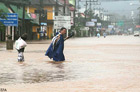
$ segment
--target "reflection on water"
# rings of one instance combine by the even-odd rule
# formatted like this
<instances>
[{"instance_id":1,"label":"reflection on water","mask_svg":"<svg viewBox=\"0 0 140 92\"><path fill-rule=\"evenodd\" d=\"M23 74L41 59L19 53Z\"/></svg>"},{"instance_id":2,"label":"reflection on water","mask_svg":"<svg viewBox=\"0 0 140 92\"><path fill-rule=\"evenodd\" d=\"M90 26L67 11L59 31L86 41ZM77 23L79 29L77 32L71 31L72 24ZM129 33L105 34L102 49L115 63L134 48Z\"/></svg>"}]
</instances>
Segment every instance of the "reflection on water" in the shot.
<instances>
[{"instance_id":1,"label":"reflection on water","mask_svg":"<svg viewBox=\"0 0 140 92\"><path fill-rule=\"evenodd\" d=\"M42 82L55 81L61 81L65 79L66 75L65 74L65 70L64 72L62 64L58 64L60 65L56 65L56 67L49 67L45 66L47 67L43 69L38 69L36 68L29 70L28 69L24 71L23 76L23 81L26 83L38 83ZM52 69L54 68L61 68L59 69ZM49 70L47 69L50 68Z\"/></svg>"},{"instance_id":2,"label":"reflection on water","mask_svg":"<svg viewBox=\"0 0 140 92\"><path fill-rule=\"evenodd\" d=\"M91 70L92 69L87 68L87 62L86 64L82 63L79 63L78 67L77 64L78 63L70 62L60 62L46 61L48 62L43 62L39 63L33 62L34 63L27 65L29 64L23 63L11 63L11 64L4 62L0 64L0 69L1 67L0 74L0 84L9 84L26 83L35 83L52 82L57 81L72 80L80 78L84 78L86 74L86 78ZM88 64L88 66L90 65L92 64Z\"/></svg>"}]
</instances>

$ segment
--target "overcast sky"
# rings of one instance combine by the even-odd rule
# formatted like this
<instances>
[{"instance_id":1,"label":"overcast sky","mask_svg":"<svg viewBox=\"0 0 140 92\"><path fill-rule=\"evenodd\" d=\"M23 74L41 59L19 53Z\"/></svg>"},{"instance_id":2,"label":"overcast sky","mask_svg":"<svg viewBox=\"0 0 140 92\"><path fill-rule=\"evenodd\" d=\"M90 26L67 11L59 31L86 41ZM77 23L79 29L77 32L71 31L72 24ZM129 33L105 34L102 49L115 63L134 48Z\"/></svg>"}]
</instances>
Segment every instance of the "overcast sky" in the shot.
<instances>
[{"instance_id":1,"label":"overcast sky","mask_svg":"<svg viewBox=\"0 0 140 92\"><path fill-rule=\"evenodd\" d=\"M122 15L130 16L131 15L131 11L134 11L134 15L137 16L139 15L137 15L138 13L138 9L136 8L140 7L140 3L139 0L135 0L123 1L118 1L106 2L102 0L101 2L100 0L101 3L102 4L94 7L98 7L105 8L103 9L109 11L107 12L108 14L112 13L116 13ZM83 11L85 10L85 7L84 7L80 10ZM85 3L82 2L82 3L79 4L83 6L83 4ZM135 5L130 5L130 3L133 3Z\"/></svg>"}]
</instances>

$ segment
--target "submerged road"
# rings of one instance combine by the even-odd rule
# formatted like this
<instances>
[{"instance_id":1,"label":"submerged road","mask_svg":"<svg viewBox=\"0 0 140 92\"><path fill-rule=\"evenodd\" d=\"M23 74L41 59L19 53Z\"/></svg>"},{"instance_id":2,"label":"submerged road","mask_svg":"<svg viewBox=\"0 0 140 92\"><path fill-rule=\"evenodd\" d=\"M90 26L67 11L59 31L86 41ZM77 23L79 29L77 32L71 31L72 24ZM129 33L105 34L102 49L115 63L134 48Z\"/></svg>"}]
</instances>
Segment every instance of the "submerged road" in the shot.
<instances>
[{"instance_id":1,"label":"submerged road","mask_svg":"<svg viewBox=\"0 0 140 92\"><path fill-rule=\"evenodd\" d=\"M140 92L140 37L126 36L109 36L106 38L101 37L99 38L92 37L88 38L74 38L70 39L65 42L65 48L64 52L66 60L65 62L56 63L49 59L48 57L44 56L45 52L49 45L50 41L34 42L29 42L28 46L26 47L24 55L25 55L25 63L17 63L17 50L6 51L3 43L0 47L0 92L4 89L6 89L6 92Z\"/></svg>"}]
</instances>

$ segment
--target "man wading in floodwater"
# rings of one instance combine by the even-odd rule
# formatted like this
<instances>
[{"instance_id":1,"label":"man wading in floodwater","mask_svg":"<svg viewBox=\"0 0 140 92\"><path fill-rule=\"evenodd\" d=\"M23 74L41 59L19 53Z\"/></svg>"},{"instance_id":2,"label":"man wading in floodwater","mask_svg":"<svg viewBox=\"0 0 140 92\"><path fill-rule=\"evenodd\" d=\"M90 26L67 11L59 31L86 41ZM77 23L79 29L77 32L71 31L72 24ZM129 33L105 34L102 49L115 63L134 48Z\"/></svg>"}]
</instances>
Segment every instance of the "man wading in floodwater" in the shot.
<instances>
[{"instance_id":1,"label":"man wading in floodwater","mask_svg":"<svg viewBox=\"0 0 140 92\"><path fill-rule=\"evenodd\" d=\"M66 36L65 40L63 36L66 34L67 29L63 27L61 28L59 33L57 33L55 37L53 37L51 44L46 52L46 54L44 54L50 58L51 59L52 57L54 61L65 61L65 58L63 53L64 47L64 41L69 38L73 36L73 33L71 36L67 37Z\"/></svg>"}]
</instances>

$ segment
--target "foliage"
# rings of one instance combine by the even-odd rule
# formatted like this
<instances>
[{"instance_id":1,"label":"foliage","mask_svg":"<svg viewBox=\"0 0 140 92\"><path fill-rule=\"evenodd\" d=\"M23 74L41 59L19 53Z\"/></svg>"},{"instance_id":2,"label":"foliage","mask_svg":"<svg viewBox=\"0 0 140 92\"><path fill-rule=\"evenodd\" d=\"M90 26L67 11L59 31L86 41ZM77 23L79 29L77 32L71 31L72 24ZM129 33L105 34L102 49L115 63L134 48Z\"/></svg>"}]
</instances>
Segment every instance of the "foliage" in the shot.
<instances>
[{"instance_id":1,"label":"foliage","mask_svg":"<svg viewBox=\"0 0 140 92\"><path fill-rule=\"evenodd\" d=\"M6 15L5 15L3 10L0 9L0 18L5 19L6 19ZM5 29L5 27L0 21L0 27L1 25L0 30L0 31Z\"/></svg>"},{"instance_id":2,"label":"foliage","mask_svg":"<svg viewBox=\"0 0 140 92\"><path fill-rule=\"evenodd\" d=\"M80 16L76 18L76 22L75 26L76 34L75 36L77 37L81 37L81 32L80 28L83 28L85 25L85 18L84 18Z\"/></svg>"}]
</instances>

